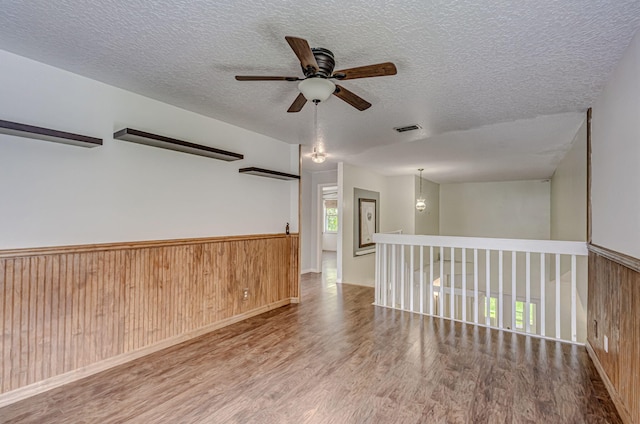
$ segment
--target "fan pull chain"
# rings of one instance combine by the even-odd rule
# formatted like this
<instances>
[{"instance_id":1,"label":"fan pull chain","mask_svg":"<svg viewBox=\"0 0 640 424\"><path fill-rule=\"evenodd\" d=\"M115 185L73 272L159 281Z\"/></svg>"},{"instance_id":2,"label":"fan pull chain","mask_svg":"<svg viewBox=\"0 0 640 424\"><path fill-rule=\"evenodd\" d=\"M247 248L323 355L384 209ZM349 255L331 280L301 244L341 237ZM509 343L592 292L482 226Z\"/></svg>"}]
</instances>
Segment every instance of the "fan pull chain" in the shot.
<instances>
[{"instance_id":1,"label":"fan pull chain","mask_svg":"<svg viewBox=\"0 0 640 424\"><path fill-rule=\"evenodd\" d=\"M315 135L314 133L316 148L319 147L319 140L318 119L318 102L314 102L315 106L314 111L314 129Z\"/></svg>"}]
</instances>

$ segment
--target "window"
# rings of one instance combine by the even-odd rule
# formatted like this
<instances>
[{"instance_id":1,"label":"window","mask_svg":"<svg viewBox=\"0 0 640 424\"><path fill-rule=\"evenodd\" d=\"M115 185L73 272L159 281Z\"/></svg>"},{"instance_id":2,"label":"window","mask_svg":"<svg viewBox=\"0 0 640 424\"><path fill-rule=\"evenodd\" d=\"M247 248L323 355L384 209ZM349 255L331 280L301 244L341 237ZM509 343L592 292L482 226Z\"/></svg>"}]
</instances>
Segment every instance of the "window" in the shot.
<instances>
[{"instance_id":1,"label":"window","mask_svg":"<svg viewBox=\"0 0 640 424\"><path fill-rule=\"evenodd\" d=\"M515 309L516 319L515 318L516 325L516 329L525 330L525 302L520 301L516 301ZM530 324L530 328L531 332L536 332L536 325L535 327L536 320L536 306L534 303L530 303L529 318Z\"/></svg>"},{"instance_id":2,"label":"window","mask_svg":"<svg viewBox=\"0 0 640 424\"><path fill-rule=\"evenodd\" d=\"M338 217L337 200L333 199L325 199L324 202L324 232L329 233L336 233L338 230Z\"/></svg>"},{"instance_id":3,"label":"window","mask_svg":"<svg viewBox=\"0 0 640 424\"><path fill-rule=\"evenodd\" d=\"M489 313L491 325L496 326L497 326L498 309L498 305L497 298L491 296L490 300Z\"/></svg>"},{"instance_id":4,"label":"window","mask_svg":"<svg viewBox=\"0 0 640 424\"><path fill-rule=\"evenodd\" d=\"M525 325L525 302L521 301L516 301L515 310L515 321L517 330L526 330ZM498 326L498 299L495 297L489 297L489 315L491 326ZM531 302L529 312L530 330L532 333L536 333L536 315L537 307L536 303Z\"/></svg>"}]
</instances>

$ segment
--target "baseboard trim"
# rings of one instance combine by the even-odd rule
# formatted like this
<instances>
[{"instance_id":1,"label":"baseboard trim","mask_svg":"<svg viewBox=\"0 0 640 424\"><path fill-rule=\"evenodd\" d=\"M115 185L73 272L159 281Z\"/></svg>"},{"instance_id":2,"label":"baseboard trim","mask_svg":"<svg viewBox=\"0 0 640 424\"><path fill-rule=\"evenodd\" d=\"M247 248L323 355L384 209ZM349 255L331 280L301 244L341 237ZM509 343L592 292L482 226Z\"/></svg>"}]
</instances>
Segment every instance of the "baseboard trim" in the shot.
<instances>
[{"instance_id":1,"label":"baseboard trim","mask_svg":"<svg viewBox=\"0 0 640 424\"><path fill-rule=\"evenodd\" d=\"M299 303L299 298L288 298L268 304L246 312L211 324L193 331L158 342L135 351L128 352L87 366L34 383L0 395L0 408L78 380L123 364L161 350L184 342L216 330L292 303Z\"/></svg>"},{"instance_id":2,"label":"baseboard trim","mask_svg":"<svg viewBox=\"0 0 640 424\"><path fill-rule=\"evenodd\" d=\"M370 284L366 283L354 282L346 282L340 281L342 284L363 287L375 288L375 282L373 282Z\"/></svg>"},{"instance_id":3,"label":"baseboard trim","mask_svg":"<svg viewBox=\"0 0 640 424\"><path fill-rule=\"evenodd\" d=\"M610 380L598 358L589 341L585 345L588 353L606 388L622 420L626 424L633 424L630 414L622 400Z\"/></svg>"},{"instance_id":4,"label":"baseboard trim","mask_svg":"<svg viewBox=\"0 0 640 424\"><path fill-rule=\"evenodd\" d=\"M309 268L311 269L306 269L301 271L301 274L314 273L320 273L321 271L317 269L313 268Z\"/></svg>"}]
</instances>

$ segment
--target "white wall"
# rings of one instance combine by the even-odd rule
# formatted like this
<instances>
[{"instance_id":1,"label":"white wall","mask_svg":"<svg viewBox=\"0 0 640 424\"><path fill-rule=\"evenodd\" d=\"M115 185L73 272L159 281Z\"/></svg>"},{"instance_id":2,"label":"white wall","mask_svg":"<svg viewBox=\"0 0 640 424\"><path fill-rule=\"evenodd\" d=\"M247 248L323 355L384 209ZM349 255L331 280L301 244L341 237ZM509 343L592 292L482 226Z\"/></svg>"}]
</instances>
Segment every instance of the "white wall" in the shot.
<instances>
[{"instance_id":1,"label":"white wall","mask_svg":"<svg viewBox=\"0 0 640 424\"><path fill-rule=\"evenodd\" d=\"M322 246L323 251L337 251L337 233L323 233L323 237Z\"/></svg>"},{"instance_id":2,"label":"white wall","mask_svg":"<svg viewBox=\"0 0 640 424\"><path fill-rule=\"evenodd\" d=\"M338 163L338 190L339 224L337 261L338 269L337 281L343 283L374 286L375 280L375 254L371 254L354 257L353 239L354 227L354 200L354 188L358 188L373 191L380 193L380 231L390 231L385 225L384 205L387 200L386 178L373 172L344 163Z\"/></svg>"},{"instance_id":3,"label":"white wall","mask_svg":"<svg viewBox=\"0 0 640 424\"><path fill-rule=\"evenodd\" d=\"M298 231L297 204L297 183L238 174L238 168L246 166L256 166L297 173L297 147L274 139L18 56L0 50L0 119L104 138L104 146L88 149L17 137L0 135L0 185L3 195L0 211L0 248L12 248L261 233L282 233L288 221L293 232ZM111 139L113 132L126 126L245 154L245 160L230 163ZM266 206L257 212L256 205Z\"/></svg>"},{"instance_id":4,"label":"white wall","mask_svg":"<svg viewBox=\"0 0 640 424\"><path fill-rule=\"evenodd\" d=\"M413 175L403 176L385 177L385 189L386 194L384 202L381 199L381 215L384 219L385 231L391 231L402 230L404 234L415 234L415 179ZM381 220L381 226L383 225Z\"/></svg>"},{"instance_id":5,"label":"white wall","mask_svg":"<svg viewBox=\"0 0 640 424\"><path fill-rule=\"evenodd\" d=\"M592 242L596 244L636 258L640 258L640 188L640 32L637 32L592 110Z\"/></svg>"},{"instance_id":6,"label":"white wall","mask_svg":"<svg viewBox=\"0 0 640 424\"><path fill-rule=\"evenodd\" d=\"M414 207L415 223L414 234L435 235L440 234L440 220L439 216L440 210L440 185L429 180L422 178L422 193L425 198L427 207L424 211L418 212ZM415 178L415 198L419 197L420 189L420 179L417 175Z\"/></svg>"},{"instance_id":7,"label":"white wall","mask_svg":"<svg viewBox=\"0 0 640 424\"><path fill-rule=\"evenodd\" d=\"M551 220L550 225L551 239L556 240L579 241L586 241L587 235L587 135L586 112L585 121L578 130L572 142L571 148L559 164L551 180ZM585 341L586 337L587 279L588 265L586 257L578 257L577 263L578 323L578 340ZM561 266L561 301L563 305L561 320L563 327L567 327L570 320L570 265L567 260ZM555 312L553 304L547 304L547 317L553 317ZM549 290L555 290L550 281ZM555 325L555 320L551 319L550 324ZM568 328L562 328L564 332L569 332Z\"/></svg>"},{"instance_id":8,"label":"white wall","mask_svg":"<svg viewBox=\"0 0 640 424\"><path fill-rule=\"evenodd\" d=\"M380 193L380 225L379 232L388 232L400 229L409 234L413 233L415 228L415 180L413 176L387 177L365 169L350 165L341 163L338 168L339 206L340 215L339 220L341 224L338 237L338 281L345 283L372 286L375 282L375 254L353 257L354 214L354 188L363 189Z\"/></svg>"},{"instance_id":9,"label":"white wall","mask_svg":"<svg viewBox=\"0 0 640 424\"><path fill-rule=\"evenodd\" d=\"M587 231L587 150L586 144L587 130L585 113L585 121L576 134L569 150L558 166L551 180L551 239L571 241L586 241Z\"/></svg>"},{"instance_id":10,"label":"white wall","mask_svg":"<svg viewBox=\"0 0 640 424\"><path fill-rule=\"evenodd\" d=\"M538 239L550 239L550 181L522 181L504 182L440 184L440 234L455 236Z\"/></svg>"},{"instance_id":11,"label":"white wall","mask_svg":"<svg viewBox=\"0 0 640 424\"><path fill-rule=\"evenodd\" d=\"M384 224L388 231L403 230L403 234L428 234L435 235L439 234L439 185L423 178L422 189L428 208L422 212L418 212L415 208L415 203L420 191L420 177L412 175L402 176L386 177L387 200L381 205L384 218Z\"/></svg>"}]
</instances>

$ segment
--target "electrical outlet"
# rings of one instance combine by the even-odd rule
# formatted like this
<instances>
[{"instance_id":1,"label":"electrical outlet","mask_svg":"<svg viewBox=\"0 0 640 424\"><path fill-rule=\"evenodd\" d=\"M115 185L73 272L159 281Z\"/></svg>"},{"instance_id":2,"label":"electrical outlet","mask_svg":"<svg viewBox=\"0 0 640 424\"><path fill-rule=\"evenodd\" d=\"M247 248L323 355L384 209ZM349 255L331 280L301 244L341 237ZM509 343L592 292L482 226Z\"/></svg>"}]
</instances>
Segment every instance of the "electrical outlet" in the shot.
<instances>
[{"instance_id":1,"label":"electrical outlet","mask_svg":"<svg viewBox=\"0 0 640 424\"><path fill-rule=\"evenodd\" d=\"M608 338L605 334L604 339L604 348L605 352L607 352L608 354L609 349Z\"/></svg>"},{"instance_id":2,"label":"electrical outlet","mask_svg":"<svg viewBox=\"0 0 640 424\"><path fill-rule=\"evenodd\" d=\"M248 288L244 288L243 291L243 300L248 300L249 296L249 290Z\"/></svg>"}]
</instances>

